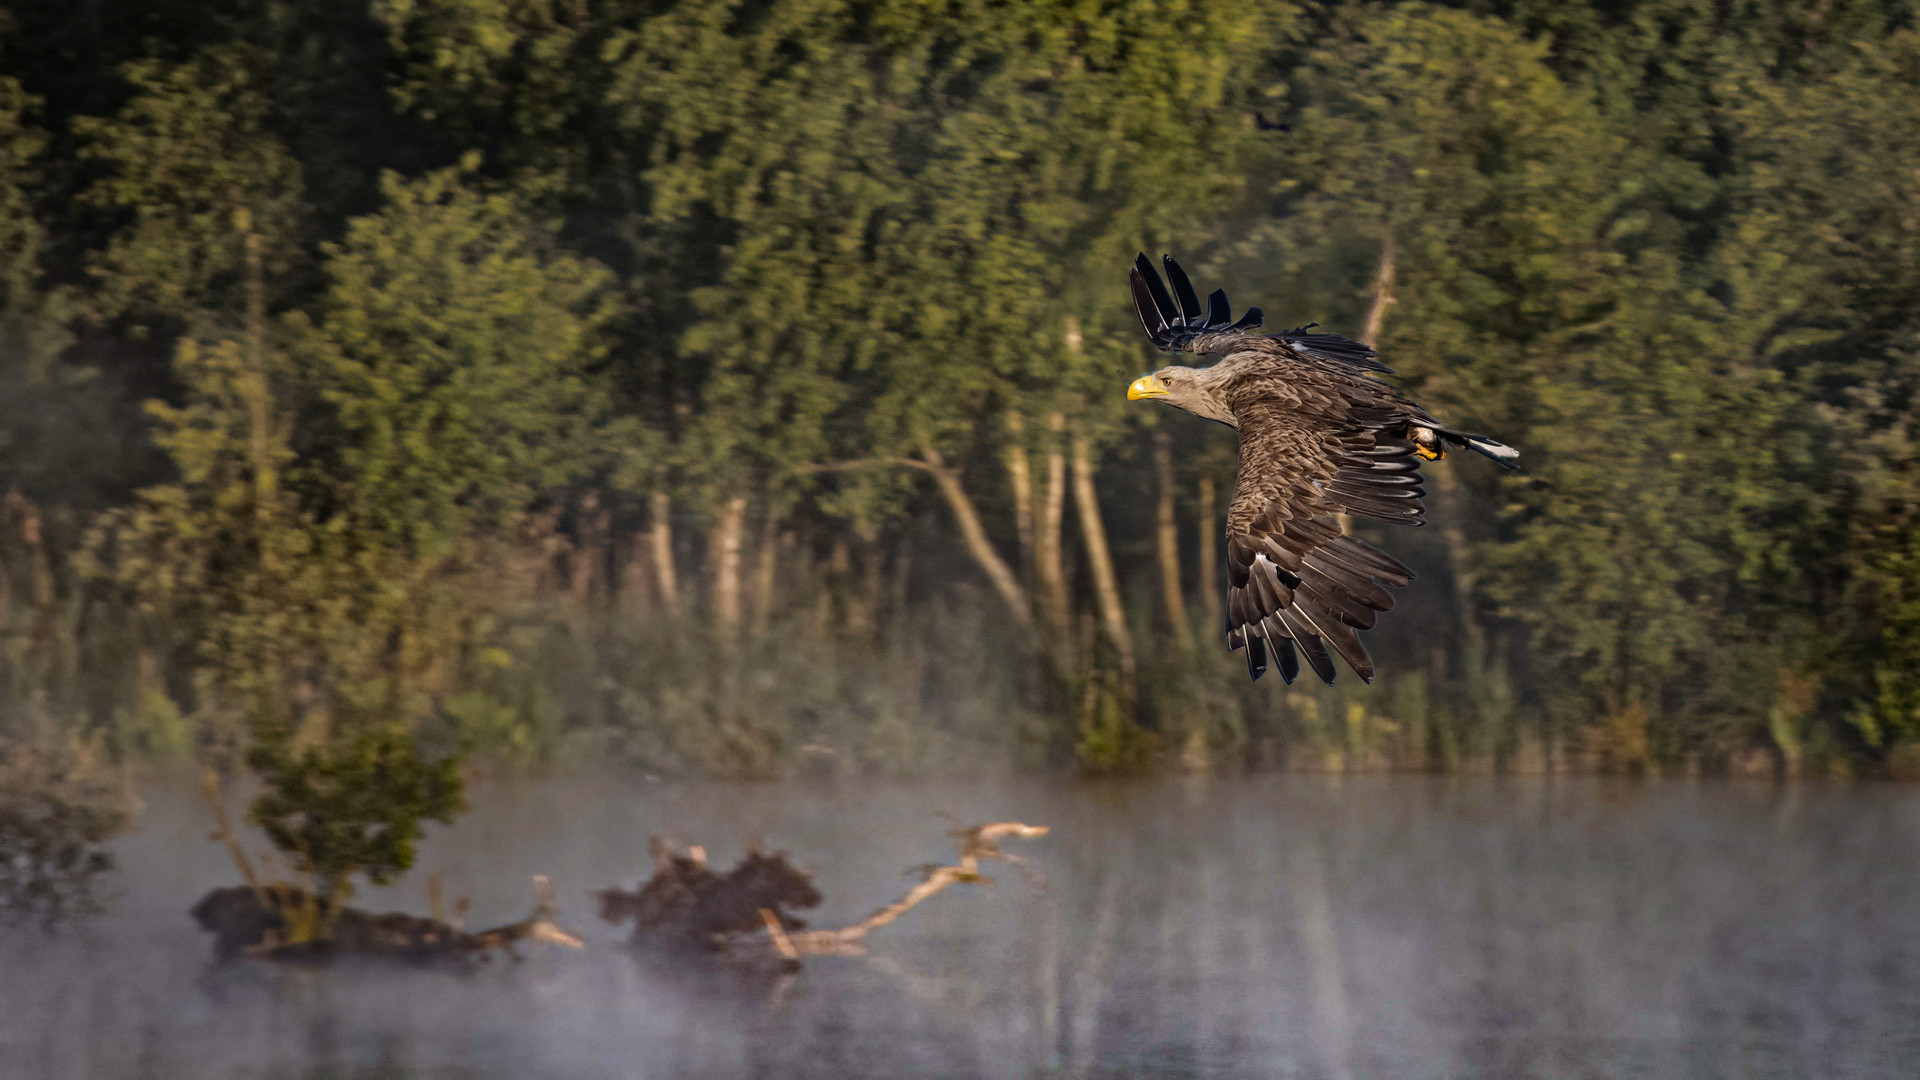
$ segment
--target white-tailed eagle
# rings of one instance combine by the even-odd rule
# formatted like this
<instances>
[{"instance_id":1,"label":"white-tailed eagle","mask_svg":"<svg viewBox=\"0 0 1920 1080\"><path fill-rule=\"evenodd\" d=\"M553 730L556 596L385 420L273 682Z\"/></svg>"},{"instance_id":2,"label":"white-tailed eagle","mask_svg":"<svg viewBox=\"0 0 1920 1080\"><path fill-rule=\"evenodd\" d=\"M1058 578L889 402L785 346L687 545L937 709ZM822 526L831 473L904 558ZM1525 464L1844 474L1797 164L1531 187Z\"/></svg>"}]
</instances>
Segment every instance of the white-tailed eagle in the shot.
<instances>
[{"instance_id":1,"label":"white-tailed eagle","mask_svg":"<svg viewBox=\"0 0 1920 1080\"><path fill-rule=\"evenodd\" d=\"M1489 438L1450 429L1376 375L1392 373L1369 346L1337 335L1309 333L1313 324L1275 335L1251 334L1263 321L1258 307L1233 320L1224 290L1213 291L1204 308L1187 275L1169 255L1164 260L1169 288L1143 253L1130 274L1133 299L1146 333L1160 350L1223 357L1210 367L1169 366L1133 382L1129 400L1153 399L1239 431L1240 469L1227 517L1227 639L1230 650L1245 647L1252 679L1265 673L1270 652L1288 684L1299 674L1299 652L1319 677L1331 685L1336 674L1329 647L1367 682L1375 670L1357 635L1394 604L1389 588L1405 587L1414 576L1399 560L1342 531L1341 513L1395 525L1424 525L1420 464L1443 457L1447 446L1468 447L1512 469L1519 452Z\"/></svg>"}]
</instances>

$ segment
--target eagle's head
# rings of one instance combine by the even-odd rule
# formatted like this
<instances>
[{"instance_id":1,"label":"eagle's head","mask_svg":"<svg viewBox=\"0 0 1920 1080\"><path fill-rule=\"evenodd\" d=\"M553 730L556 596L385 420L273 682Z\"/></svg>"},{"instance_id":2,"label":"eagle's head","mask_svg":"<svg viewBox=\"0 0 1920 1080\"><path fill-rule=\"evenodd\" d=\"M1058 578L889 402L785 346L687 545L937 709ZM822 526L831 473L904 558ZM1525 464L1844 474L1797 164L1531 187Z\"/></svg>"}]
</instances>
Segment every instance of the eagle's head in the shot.
<instances>
[{"instance_id":1,"label":"eagle's head","mask_svg":"<svg viewBox=\"0 0 1920 1080\"><path fill-rule=\"evenodd\" d=\"M1128 388L1128 400L1153 399L1203 418L1237 427L1237 423L1229 407L1208 378L1209 369L1177 366L1163 368L1136 380Z\"/></svg>"}]
</instances>

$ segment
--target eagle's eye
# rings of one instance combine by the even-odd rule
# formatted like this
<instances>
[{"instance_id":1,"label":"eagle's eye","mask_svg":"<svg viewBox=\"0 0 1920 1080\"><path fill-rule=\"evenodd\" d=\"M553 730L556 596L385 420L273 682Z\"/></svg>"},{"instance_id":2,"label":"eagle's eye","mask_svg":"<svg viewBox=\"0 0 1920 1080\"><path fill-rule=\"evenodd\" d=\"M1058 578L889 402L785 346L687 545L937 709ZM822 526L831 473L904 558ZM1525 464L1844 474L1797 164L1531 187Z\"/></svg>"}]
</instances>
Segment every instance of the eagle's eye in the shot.
<instances>
[{"instance_id":1,"label":"eagle's eye","mask_svg":"<svg viewBox=\"0 0 1920 1080\"><path fill-rule=\"evenodd\" d=\"M1170 376L1163 376L1161 379L1163 385L1171 387L1173 381Z\"/></svg>"}]
</instances>

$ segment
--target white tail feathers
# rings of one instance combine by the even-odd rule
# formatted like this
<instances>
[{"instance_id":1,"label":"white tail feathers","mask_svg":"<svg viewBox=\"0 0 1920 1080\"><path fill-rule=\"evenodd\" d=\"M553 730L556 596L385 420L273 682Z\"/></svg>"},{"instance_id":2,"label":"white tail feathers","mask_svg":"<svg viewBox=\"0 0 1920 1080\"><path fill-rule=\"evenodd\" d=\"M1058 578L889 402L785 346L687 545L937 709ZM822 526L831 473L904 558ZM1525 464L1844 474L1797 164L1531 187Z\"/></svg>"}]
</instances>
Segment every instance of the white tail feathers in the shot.
<instances>
[{"instance_id":1,"label":"white tail feathers","mask_svg":"<svg viewBox=\"0 0 1920 1080\"><path fill-rule=\"evenodd\" d=\"M1519 451L1513 448L1493 440L1475 436L1466 438L1467 445L1472 449L1500 463L1511 466L1519 457Z\"/></svg>"}]
</instances>

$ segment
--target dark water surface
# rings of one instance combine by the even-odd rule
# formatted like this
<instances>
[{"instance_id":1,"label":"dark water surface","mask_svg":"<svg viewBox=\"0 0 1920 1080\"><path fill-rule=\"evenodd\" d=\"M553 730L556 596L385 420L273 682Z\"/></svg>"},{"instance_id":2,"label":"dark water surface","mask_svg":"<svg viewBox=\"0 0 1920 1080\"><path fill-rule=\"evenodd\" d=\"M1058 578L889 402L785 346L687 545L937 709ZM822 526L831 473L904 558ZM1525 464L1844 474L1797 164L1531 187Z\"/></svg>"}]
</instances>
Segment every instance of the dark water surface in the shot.
<instances>
[{"instance_id":1,"label":"dark water surface","mask_svg":"<svg viewBox=\"0 0 1920 1080\"><path fill-rule=\"evenodd\" d=\"M121 841L114 909L77 936L0 936L0 1074L12 1077L763 1077L1054 1076L1439 1077L1920 1077L1920 787L1468 778L1279 776L1100 784L1043 779L960 785L745 786L566 780L478 786L471 815L428 841L415 874L396 889L363 891L363 906L424 912L428 869L474 900L473 926L524 916L533 873L551 875L586 952L546 949L464 975L365 965L300 971L257 964L218 966L186 910L203 891L235 877L188 782L152 786L140 832ZM639 878L653 831L707 844L727 864L755 831L814 870L827 899L815 925L845 925L905 890L904 868L948 856L937 810L971 821L1012 818L1053 826L1051 837L1021 847L1048 879L1038 895L1009 872L992 889L953 889L872 937L874 959L818 958L788 982L656 970L636 959L595 915L586 891Z\"/></svg>"}]
</instances>

